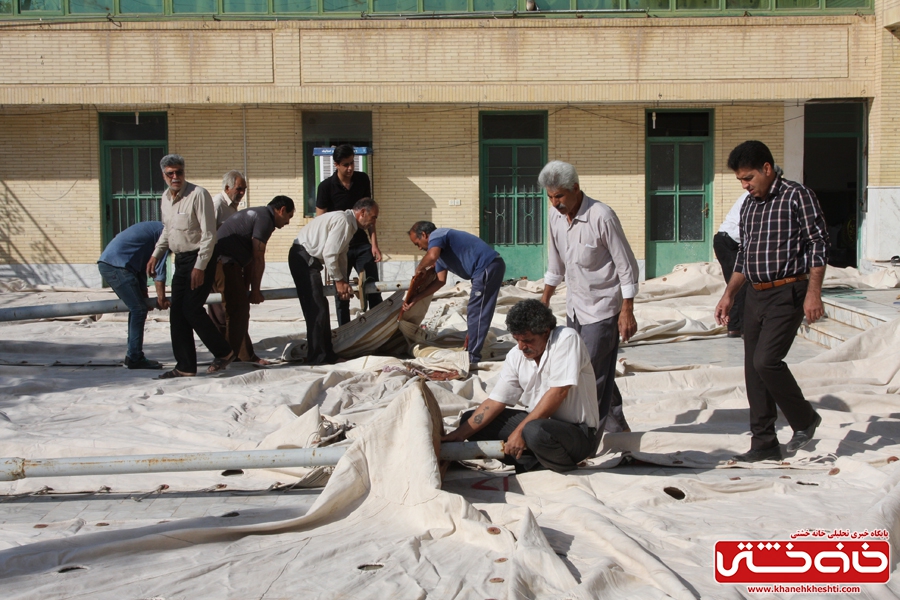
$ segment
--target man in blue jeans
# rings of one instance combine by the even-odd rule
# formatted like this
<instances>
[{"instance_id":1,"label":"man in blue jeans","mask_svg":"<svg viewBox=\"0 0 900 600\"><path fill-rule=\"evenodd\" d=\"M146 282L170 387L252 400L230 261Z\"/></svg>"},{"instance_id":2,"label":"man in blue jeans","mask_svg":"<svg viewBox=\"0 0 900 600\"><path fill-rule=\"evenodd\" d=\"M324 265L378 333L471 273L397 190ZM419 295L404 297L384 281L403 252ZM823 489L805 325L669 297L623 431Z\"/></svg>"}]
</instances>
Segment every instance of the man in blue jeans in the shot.
<instances>
[{"instance_id":1,"label":"man in blue jeans","mask_svg":"<svg viewBox=\"0 0 900 600\"><path fill-rule=\"evenodd\" d=\"M488 333L505 272L505 263L498 253L478 237L469 233L447 228L437 228L433 222L419 221L414 224L408 233L413 244L427 252L417 267L417 273L433 268L437 277L433 282L403 306L404 313L421 299L433 294L446 283L447 271L473 283L467 308L468 346L469 361L473 365L481 360L483 347Z\"/></svg>"},{"instance_id":2,"label":"man in blue jeans","mask_svg":"<svg viewBox=\"0 0 900 600\"><path fill-rule=\"evenodd\" d=\"M163 223L156 221L148 221L135 224L118 234L106 247L98 261L98 269L102 277L129 309L128 326L128 341L126 357L124 363L128 369L159 369L163 366L157 361L147 359L142 351L144 327L148 312L148 308L145 300L148 296L145 269L163 230ZM165 294L166 271L166 256L157 262L154 279L157 296L156 307L162 311L170 306Z\"/></svg>"}]
</instances>

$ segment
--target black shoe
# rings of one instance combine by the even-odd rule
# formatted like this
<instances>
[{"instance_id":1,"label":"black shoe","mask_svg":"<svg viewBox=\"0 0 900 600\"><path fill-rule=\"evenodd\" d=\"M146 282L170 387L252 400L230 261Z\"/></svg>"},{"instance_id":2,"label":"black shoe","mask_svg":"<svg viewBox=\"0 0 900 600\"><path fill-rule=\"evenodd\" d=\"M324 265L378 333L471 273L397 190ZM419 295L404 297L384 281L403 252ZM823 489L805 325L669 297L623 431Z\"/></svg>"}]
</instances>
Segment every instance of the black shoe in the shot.
<instances>
[{"instance_id":1,"label":"black shoe","mask_svg":"<svg viewBox=\"0 0 900 600\"><path fill-rule=\"evenodd\" d=\"M741 338L742 334L741 330L728 330L727 333L727 337L730 338Z\"/></svg>"},{"instance_id":2,"label":"black shoe","mask_svg":"<svg viewBox=\"0 0 900 600\"><path fill-rule=\"evenodd\" d=\"M786 446L786 450L789 452L795 452L808 444L812 439L817 428L821 423L821 416L816 412L814 422L806 429L795 431L791 439Z\"/></svg>"},{"instance_id":3,"label":"black shoe","mask_svg":"<svg viewBox=\"0 0 900 600\"><path fill-rule=\"evenodd\" d=\"M739 462L757 462L767 460L776 460L780 461L782 458L780 447L777 445L771 448L752 450L752 449L746 453L733 456L731 460Z\"/></svg>"},{"instance_id":4,"label":"black shoe","mask_svg":"<svg viewBox=\"0 0 900 600\"><path fill-rule=\"evenodd\" d=\"M158 361L150 360L145 357L142 357L137 360L132 360L126 357L124 365L129 369L149 369L156 370L162 368L162 364Z\"/></svg>"}]
</instances>

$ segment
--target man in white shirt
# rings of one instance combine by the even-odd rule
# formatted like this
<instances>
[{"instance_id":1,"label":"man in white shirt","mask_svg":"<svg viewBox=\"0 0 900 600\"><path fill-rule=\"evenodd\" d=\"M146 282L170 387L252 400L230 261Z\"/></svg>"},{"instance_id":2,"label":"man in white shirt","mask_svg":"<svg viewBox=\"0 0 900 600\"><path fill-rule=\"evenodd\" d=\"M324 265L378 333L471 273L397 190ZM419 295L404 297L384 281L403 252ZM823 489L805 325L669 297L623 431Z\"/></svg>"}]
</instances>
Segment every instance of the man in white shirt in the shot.
<instances>
[{"instance_id":1,"label":"man in white shirt","mask_svg":"<svg viewBox=\"0 0 900 600\"><path fill-rule=\"evenodd\" d=\"M241 172L237 170L231 170L224 175L222 181L223 191L213 197L217 228L221 226L228 218L236 213L241 202L248 188L248 184L245 178Z\"/></svg>"},{"instance_id":2,"label":"man in white shirt","mask_svg":"<svg viewBox=\"0 0 900 600\"><path fill-rule=\"evenodd\" d=\"M568 326L578 331L587 346L596 377L596 390L602 424L596 442L598 446L604 429L611 432L630 431L622 410L622 400L614 381L619 338L626 343L638 329L632 308L639 284L639 267L616 214L609 206L588 197L580 190L577 172L572 165L561 161L552 161L543 168L537 181L546 191L553 209L549 216L548 269L544 276L545 285L542 300L547 307L558 284L565 279L567 286L566 306Z\"/></svg>"},{"instance_id":3,"label":"man in white shirt","mask_svg":"<svg viewBox=\"0 0 900 600\"><path fill-rule=\"evenodd\" d=\"M498 380L487 399L477 409L462 414L460 427L442 438L442 442L476 441L500 439L504 441L505 462L512 462L519 473L542 467L559 472L573 471L580 462L592 455L595 449L594 442L600 421L594 373L586 346L577 332L570 328L556 325L556 318L550 309L537 300L524 300L513 306L507 315L506 325L518 344L507 355ZM509 408L518 404L525 410Z\"/></svg>"},{"instance_id":4,"label":"man in white shirt","mask_svg":"<svg viewBox=\"0 0 900 600\"><path fill-rule=\"evenodd\" d=\"M332 347L329 310L324 293L321 272L324 268L334 282L338 298L349 300L351 292L348 280L347 256L350 240L359 229L367 230L375 225L379 212L378 205L370 198L363 198L356 202L351 210L329 212L317 216L301 230L290 250L288 260L307 327L307 351L306 364L333 364L337 359Z\"/></svg>"}]
</instances>

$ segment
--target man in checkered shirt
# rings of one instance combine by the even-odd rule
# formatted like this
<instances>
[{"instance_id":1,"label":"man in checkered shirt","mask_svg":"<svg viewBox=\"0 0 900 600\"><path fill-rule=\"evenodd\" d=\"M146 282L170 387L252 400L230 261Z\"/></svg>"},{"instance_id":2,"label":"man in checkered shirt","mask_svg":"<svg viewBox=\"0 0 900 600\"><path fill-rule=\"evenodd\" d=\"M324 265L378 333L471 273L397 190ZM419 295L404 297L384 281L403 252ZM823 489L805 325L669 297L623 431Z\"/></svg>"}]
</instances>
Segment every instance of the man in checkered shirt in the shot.
<instances>
[{"instance_id":1,"label":"man in checkered shirt","mask_svg":"<svg viewBox=\"0 0 900 600\"><path fill-rule=\"evenodd\" d=\"M789 452L795 452L810 442L822 419L806 399L784 360L804 315L811 324L824 316L821 287L826 267L828 238L825 220L814 192L800 184L786 180L775 173L773 156L766 145L758 141L747 141L736 147L729 156L728 165L749 195L741 210L740 225L741 240L733 275L715 310L716 323L727 324L735 296L745 281L749 282L744 311L745 380L750 409L751 451L732 457L736 461L781 460L782 456L775 429L778 407L782 411L795 433L785 448Z\"/></svg>"}]
</instances>

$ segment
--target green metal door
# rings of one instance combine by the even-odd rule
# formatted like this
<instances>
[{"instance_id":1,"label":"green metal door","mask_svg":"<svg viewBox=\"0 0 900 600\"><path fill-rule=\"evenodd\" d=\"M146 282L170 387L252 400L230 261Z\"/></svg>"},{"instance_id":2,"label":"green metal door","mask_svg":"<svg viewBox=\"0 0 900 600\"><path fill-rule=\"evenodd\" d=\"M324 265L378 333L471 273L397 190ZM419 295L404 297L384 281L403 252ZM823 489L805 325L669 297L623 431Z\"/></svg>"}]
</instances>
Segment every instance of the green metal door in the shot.
<instances>
[{"instance_id":1,"label":"green metal door","mask_svg":"<svg viewBox=\"0 0 900 600\"><path fill-rule=\"evenodd\" d=\"M133 112L127 115L115 114L101 115L101 178L103 237L103 247L121 231L138 222L161 219L160 202L165 186L159 165L161 159L167 152L167 142L165 138L165 115L143 115L136 118Z\"/></svg>"},{"instance_id":2,"label":"green metal door","mask_svg":"<svg viewBox=\"0 0 900 600\"><path fill-rule=\"evenodd\" d=\"M710 142L707 137L683 137L647 138L647 168L646 183L647 205L646 216L647 252L646 269L647 277L655 277L671 272L677 264L709 261L711 255L710 208L712 173Z\"/></svg>"},{"instance_id":3,"label":"green metal door","mask_svg":"<svg viewBox=\"0 0 900 600\"><path fill-rule=\"evenodd\" d=\"M506 277L511 278L527 277L532 280L541 279L546 267L546 198L536 179L546 161L546 113L506 114L484 113L482 117L480 188L481 221L480 226L481 237L500 253L506 263Z\"/></svg>"}]
</instances>

